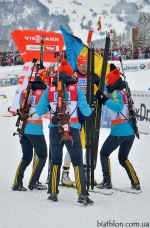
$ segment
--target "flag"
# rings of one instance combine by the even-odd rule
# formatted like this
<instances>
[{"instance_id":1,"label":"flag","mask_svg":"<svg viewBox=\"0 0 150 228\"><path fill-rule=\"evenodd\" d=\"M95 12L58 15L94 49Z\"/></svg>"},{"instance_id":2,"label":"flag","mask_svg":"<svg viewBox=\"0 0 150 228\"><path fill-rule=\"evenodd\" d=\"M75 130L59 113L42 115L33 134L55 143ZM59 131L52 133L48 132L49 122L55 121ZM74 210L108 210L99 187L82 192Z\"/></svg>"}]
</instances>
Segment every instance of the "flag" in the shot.
<instances>
[{"instance_id":1,"label":"flag","mask_svg":"<svg viewBox=\"0 0 150 228\"><path fill-rule=\"evenodd\" d=\"M97 24L98 25L97 30L100 31L101 29L101 17L99 17Z\"/></svg>"},{"instance_id":2,"label":"flag","mask_svg":"<svg viewBox=\"0 0 150 228\"><path fill-rule=\"evenodd\" d=\"M11 37L8 44L8 47L11 47L13 42L13 41L12 37Z\"/></svg>"},{"instance_id":3,"label":"flag","mask_svg":"<svg viewBox=\"0 0 150 228\"><path fill-rule=\"evenodd\" d=\"M136 32L137 34L136 28L132 27L131 29L130 27L130 40L131 42L135 42L136 40L136 34L137 36Z\"/></svg>"},{"instance_id":4,"label":"flag","mask_svg":"<svg viewBox=\"0 0 150 228\"><path fill-rule=\"evenodd\" d=\"M91 43L92 42L92 38L93 30L89 30L88 32L87 43Z\"/></svg>"},{"instance_id":5,"label":"flag","mask_svg":"<svg viewBox=\"0 0 150 228\"><path fill-rule=\"evenodd\" d=\"M76 69L76 61L79 54L88 54L88 48L84 43L83 44L81 39L71 34L72 33L68 31L61 25L60 24L60 29L63 35L66 48L67 59L69 63L75 71ZM94 71L100 78L102 68L103 60L104 59L95 52L94 55ZM107 63L107 69L106 73L108 73L110 70L110 65L111 64Z\"/></svg>"}]
</instances>

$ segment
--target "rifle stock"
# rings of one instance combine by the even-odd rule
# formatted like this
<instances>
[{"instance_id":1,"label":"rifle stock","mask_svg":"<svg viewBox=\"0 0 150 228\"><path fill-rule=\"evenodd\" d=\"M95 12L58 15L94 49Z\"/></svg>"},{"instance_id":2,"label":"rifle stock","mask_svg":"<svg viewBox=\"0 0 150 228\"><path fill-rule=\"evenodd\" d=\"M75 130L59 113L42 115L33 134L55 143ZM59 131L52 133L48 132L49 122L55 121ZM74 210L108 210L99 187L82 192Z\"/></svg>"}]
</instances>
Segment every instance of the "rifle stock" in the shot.
<instances>
[{"instance_id":1,"label":"rifle stock","mask_svg":"<svg viewBox=\"0 0 150 228\"><path fill-rule=\"evenodd\" d=\"M119 59L121 64L122 71L121 75L125 78L124 79L126 87L126 92L128 100L128 102L129 112L133 122L133 128L135 132L136 136L139 140L140 137L139 136L138 126L137 125L136 114L134 110L134 104L131 93L130 89L126 80L126 77L124 73L124 70L121 57L120 55Z\"/></svg>"},{"instance_id":2,"label":"rifle stock","mask_svg":"<svg viewBox=\"0 0 150 228\"><path fill-rule=\"evenodd\" d=\"M16 126L18 127L17 129L17 133L13 133L13 136L18 135L22 135L24 133L24 129L25 129L28 116L29 111L31 106L31 103L29 102L32 91L31 88L31 80L34 69L34 68L36 65L37 59L33 59L32 63L33 62L34 63L32 69L29 81L24 96L22 103L22 104L18 110L17 108L17 111L12 115L14 116L18 115L18 118L16 122Z\"/></svg>"}]
</instances>

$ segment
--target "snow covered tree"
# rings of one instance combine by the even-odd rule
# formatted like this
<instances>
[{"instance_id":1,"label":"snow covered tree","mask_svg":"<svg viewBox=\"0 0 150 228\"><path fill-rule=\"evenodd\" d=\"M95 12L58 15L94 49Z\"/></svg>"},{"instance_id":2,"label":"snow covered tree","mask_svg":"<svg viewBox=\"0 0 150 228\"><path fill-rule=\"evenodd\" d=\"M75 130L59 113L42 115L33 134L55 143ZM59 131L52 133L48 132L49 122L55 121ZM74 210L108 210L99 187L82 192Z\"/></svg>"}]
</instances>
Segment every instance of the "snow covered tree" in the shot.
<instances>
[{"instance_id":1,"label":"snow covered tree","mask_svg":"<svg viewBox=\"0 0 150 228\"><path fill-rule=\"evenodd\" d=\"M135 46L138 47L148 46L149 45L149 41L150 29L149 30L150 24L150 14L147 14L143 12L141 12L139 18L136 28L137 30L137 39L135 43Z\"/></svg>"},{"instance_id":2,"label":"snow covered tree","mask_svg":"<svg viewBox=\"0 0 150 228\"><path fill-rule=\"evenodd\" d=\"M110 45L112 48L113 49L118 47L118 36L114 28L113 33Z\"/></svg>"}]
</instances>

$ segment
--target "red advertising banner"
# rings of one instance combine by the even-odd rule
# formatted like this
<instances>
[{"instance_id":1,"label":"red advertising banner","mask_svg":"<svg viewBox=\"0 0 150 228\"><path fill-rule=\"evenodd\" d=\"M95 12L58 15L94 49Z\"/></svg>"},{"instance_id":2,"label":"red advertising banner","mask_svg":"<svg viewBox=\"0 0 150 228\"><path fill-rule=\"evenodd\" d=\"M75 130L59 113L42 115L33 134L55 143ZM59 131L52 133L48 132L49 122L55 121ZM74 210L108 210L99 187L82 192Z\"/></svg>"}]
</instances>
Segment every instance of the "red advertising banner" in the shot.
<instances>
[{"instance_id":1,"label":"red advertising banner","mask_svg":"<svg viewBox=\"0 0 150 228\"><path fill-rule=\"evenodd\" d=\"M40 42L42 37L44 37L44 41L43 58L43 62L55 62L57 61L55 57L54 59L54 52L59 51L61 54L64 44L63 36L61 34L54 32L47 31L41 30L15 30L11 32L11 35L17 47L25 62L32 62L33 57L34 58L37 58L39 62L40 58L40 53L39 55L40 47Z\"/></svg>"}]
</instances>

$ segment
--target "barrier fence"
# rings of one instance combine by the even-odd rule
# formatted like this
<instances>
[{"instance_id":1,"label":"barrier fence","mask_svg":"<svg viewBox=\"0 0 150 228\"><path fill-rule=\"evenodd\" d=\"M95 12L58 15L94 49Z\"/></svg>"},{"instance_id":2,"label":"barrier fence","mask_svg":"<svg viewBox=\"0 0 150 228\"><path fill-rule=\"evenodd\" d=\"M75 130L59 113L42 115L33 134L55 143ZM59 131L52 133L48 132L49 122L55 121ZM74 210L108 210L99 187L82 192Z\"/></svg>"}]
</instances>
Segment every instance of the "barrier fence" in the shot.
<instances>
[{"instance_id":1,"label":"barrier fence","mask_svg":"<svg viewBox=\"0 0 150 228\"><path fill-rule=\"evenodd\" d=\"M1 79L0 77L0 87L6 86L17 85L19 80L19 78L9 78Z\"/></svg>"}]
</instances>

